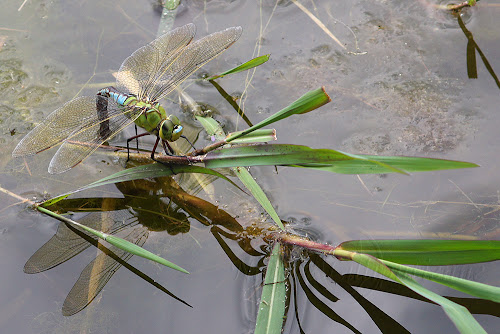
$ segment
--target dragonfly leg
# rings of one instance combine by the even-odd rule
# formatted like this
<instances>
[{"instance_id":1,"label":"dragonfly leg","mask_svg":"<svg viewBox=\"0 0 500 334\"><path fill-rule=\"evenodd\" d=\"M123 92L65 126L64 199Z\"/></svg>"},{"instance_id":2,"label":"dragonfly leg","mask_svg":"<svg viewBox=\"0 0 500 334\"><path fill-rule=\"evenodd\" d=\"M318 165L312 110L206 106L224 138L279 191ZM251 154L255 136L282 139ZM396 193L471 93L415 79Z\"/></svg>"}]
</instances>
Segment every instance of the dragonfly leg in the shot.
<instances>
[{"instance_id":1,"label":"dragonfly leg","mask_svg":"<svg viewBox=\"0 0 500 334\"><path fill-rule=\"evenodd\" d=\"M174 175L178 174L176 173L175 173L171 165L155 159L154 155L157 147L160 140L160 138L158 135L157 138L151 153L151 158L152 160L160 163L169 167L173 174ZM171 156L172 154L169 153L166 147L167 146L173 153L173 151L168 143L168 142L162 140L162 145L167 155Z\"/></svg>"},{"instance_id":2,"label":"dragonfly leg","mask_svg":"<svg viewBox=\"0 0 500 334\"><path fill-rule=\"evenodd\" d=\"M127 161L129 161L129 142L135 139L136 139L137 143L137 151L138 149L138 138L148 135L150 134L147 132L145 133L144 133L131 137L127 139ZM156 146L155 147L156 149Z\"/></svg>"},{"instance_id":3,"label":"dragonfly leg","mask_svg":"<svg viewBox=\"0 0 500 334\"><path fill-rule=\"evenodd\" d=\"M136 138L136 144L137 152L140 153L139 150L138 142L138 138ZM135 124L134 123L136 137L138 134L137 125Z\"/></svg>"},{"instance_id":4,"label":"dragonfly leg","mask_svg":"<svg viewBox=\"0 0 500 334\"><path fill-rule=\"evenodd\" d=\"M175 155L173 150L170 145L169 145L167 141L163 140L162 141L162 145L164 150L167 155L172 156L170 155Z\"/></svg>"},{"instance_id":5,"label":"dragonfly leg","mask_svg":"<svg viewBox=\"0 0 500 334\"><path fill-rule=\"evenodd\" d=\"M185 139L191 146L195 151L196 149L194 146L189 140L186 136L182 135L180 136Z\"/></svg>"},{"instance_id":6,"label":"dragonfly leg","mask_svg":"<svg viewBox=\"0 0 500 334\"><path fill-rule=\"evenodd\" d=\"M153 147L151 154L151 158L153 161L157 161L154 156L155 152L159 142L160 138L157 135L157 138Z\"/></svg>"}]
</instances>

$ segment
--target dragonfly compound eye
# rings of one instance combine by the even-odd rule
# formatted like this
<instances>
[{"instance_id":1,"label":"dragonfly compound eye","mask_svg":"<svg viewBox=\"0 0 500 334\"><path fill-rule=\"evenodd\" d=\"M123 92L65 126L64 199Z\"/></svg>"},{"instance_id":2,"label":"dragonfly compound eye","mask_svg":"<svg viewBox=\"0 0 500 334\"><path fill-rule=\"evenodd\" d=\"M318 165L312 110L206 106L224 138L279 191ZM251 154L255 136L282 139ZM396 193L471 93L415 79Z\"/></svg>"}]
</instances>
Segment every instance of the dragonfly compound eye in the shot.
<instances>
[{"instance_id":1,"label":"dragonfly compound eye","mask_svg":"<svg viewBox=\"0 0 500 334\"><path fill-rule=\"evenodd\" d=\"M183 128L180 122L177 118L178 117L172 116L176 119L175 120L167 119L162 122L160 126L159 133L159 135L162 140L166 140L171 142L175 141L181 137L183 130Z\"/></svg>"}]
</instances>

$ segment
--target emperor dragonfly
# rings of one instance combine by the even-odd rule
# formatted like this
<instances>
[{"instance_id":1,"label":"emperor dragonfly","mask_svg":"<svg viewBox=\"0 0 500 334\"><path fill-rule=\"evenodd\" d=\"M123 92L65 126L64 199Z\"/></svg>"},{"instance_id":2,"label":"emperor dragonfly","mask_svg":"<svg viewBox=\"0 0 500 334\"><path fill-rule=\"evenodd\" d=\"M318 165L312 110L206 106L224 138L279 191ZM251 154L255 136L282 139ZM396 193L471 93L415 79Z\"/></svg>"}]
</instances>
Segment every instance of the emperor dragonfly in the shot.
<instances>
[{"instance_id":1,"label":"emperor dragonfly","mask_svg":"<svg viewBox=\"0 0 500 334\"><path fill-rule=\"evenodd\" d=\"M23 157L38 153L59 144L62 144L51 160L48 170L51 174L62 173L74 167L95 151L100 146L133 122L157 138L151 156L153 160L156 148L160 139L167 154L166 146L181 137L183 129L178 118L173 115L167 115L165 109L158 103L161 99L173 91L177 86L198 69L230 47L241 36L242 27L233 27L207 36L192 43L196 29L194 24L187 24L163 35L137 50L123 62L116 76L116 87L108 87L100 90L96 96L84 96L75 98L53 112L41 123L32 130L21 140L12 153L13 157Z\"/></svg>"}]
</instances>

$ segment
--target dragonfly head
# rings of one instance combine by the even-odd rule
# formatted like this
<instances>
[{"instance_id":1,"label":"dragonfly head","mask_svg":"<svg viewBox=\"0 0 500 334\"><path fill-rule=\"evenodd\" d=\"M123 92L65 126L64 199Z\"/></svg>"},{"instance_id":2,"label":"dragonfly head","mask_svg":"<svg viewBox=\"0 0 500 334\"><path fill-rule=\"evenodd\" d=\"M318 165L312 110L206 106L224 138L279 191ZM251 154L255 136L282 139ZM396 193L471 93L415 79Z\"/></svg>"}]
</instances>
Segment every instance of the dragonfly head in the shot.
<instances>
[{"instance_id":1,"label":"dragonfly head","mask_svg":"<svg viewBox=\"0 0 500 334\"><path fill-rule=\"evenodd\" d=\"M160 123L159 128L159 135L162 140L166 140L172 142L177 140L181 136L183 131L183 127L180 123L179 119L175 115L170 115L164 120Z\"/></svg>"}]
</instances>

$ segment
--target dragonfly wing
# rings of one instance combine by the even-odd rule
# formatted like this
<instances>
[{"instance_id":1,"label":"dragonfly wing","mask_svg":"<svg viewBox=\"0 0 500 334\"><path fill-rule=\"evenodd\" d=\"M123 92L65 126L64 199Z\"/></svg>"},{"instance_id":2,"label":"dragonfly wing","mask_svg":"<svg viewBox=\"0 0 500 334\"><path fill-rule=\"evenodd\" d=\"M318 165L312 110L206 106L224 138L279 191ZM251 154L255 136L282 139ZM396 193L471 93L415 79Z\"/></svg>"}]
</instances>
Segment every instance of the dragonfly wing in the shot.
<instances>
[{"instance_id":1,"label":"dragonfly wing","mask_svg":"<svg viewBox=\"0 0 500 334\"><path fill-rule=\"evenodd\" d=\"M50 114L46 119L27 134L17 145L12 154L15 157L21 157L35 154L50 148L62 142L72 133L77 129L80 128L86 117L96 113L96 109L95 98L86 96L76 98L68 102Z\"/></svg>"},{"instance_id":2,"label":"dragonfly wing","mask_svg":"<svg viewBox=\"0 0 500 334\"><path fill-rule=\"evenodd\" d=\"M24 272L30 274L38 273L52 268L70 259L89 247L91 245L87 241L79 236L69 228L65 224L61 222L58 227L56 234L32 255L26 263L24 267Z\"/></svg>"},{"instance_id":3,"label":"dragonfly wing","mask_svg":"<svg viewBox=\"0 0 500 334\"><path fill-rule=\"evenodd\" d=\"M49 166L49 173L54 174L65 172L79 163L92 153L101 145L106 141L112 138L119 132L134 121L141 114L140 110L119 105L112 99L97 95L94 97L87 97L85 101L86 105L85 112L92 109L92 111L87 113L80 113L80 127L75 129L69 134L52 159ZM104 109L96 107L96 103L105 104L106 108Z\"/></svg>"},{"instance_id":4,"label":"dragonfly wing","mask_svg":"<svg viewBox=\"0 0 500 334\"><path fill-rule=\"evenodd\" d=\"M163 35L141 48L137 50L123 62L116 76L117 80L117 87L120 91L134 95L141 99L155 80L156 75L160 70L163 63L171 63L193 39L195 34L196 28L192 23L173 30Z\"/></svg>"},{"instance_id":5,"label":"dragonfly wing","mask_svg":"<svg viewBox=\"0 0 500 334\"><path fill-rule=\"evenodd\" d=\"M30 274L38 273L55 267L63 263L77 255L89 247L90 243L71 229L64 223L60 223L57 230L56 234L32 255L26 263L24 267L24 272ZM78 223L106 233L112 233L120 227L123 226L123 222L116 219L115 216L111 216L107 213L102 213L98 212L89 214L78 220ZM97 237L87 232L80 231L96 241Z\"/></svg>"},{"instance_id":6,"label":"dragonfly wing","mask_svg":"<svg viewBox=\"0 0 500 334\"><path fill-rule=\"evenodd\" d=\"M225 30L214 33L198 40L190 44L182 50L178 57L174 59L170 59L166 62L162 63L154 78L153 84L147 87L146 95L152 101L157 101L168 94L187 78L203 65L219 55L233 44L241 35L242 31L242 27L232 27Z\"/></svg>"},{"instance_id":7,"label":"dragonfly wing","mask_svg":"<svg viewBox=\"0 0 500 334\"><path fill-rule=\"evenodd\" d=\"M96 297L116 271L123 265L115 259L119 259L126 262L133 255L127 252L111 246L108 251L97 256L82 272L79 278L64 301L62 311L63 315L68 316L75 314L84 308ZM143 226L137 226L125 239L140 246L144 244L149 234L147 228ZM108 255L105 253L112 253Z\"/></svg>"}]
</instances>

